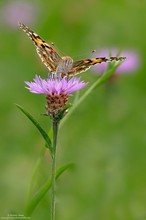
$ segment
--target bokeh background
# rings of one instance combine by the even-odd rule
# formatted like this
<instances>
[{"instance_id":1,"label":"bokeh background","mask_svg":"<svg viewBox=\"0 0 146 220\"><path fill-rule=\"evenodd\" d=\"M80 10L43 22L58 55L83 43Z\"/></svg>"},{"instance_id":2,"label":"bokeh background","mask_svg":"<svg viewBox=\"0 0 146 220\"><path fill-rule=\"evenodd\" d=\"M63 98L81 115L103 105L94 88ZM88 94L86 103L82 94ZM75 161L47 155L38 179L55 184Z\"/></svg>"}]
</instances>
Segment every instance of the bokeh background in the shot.
<instances>
[{"instance_id":1,"label":"bokeh background","mask_svg":"<svg viewBox=\"0 0 146 220\"><path fill-rule=\"evenodd\" d=\"M24 87L24 81L31 81L36 73L46 78L48 71L38 58L33 44L17 25L17 20L25 23L48 42L54 42L57 49L62 55L69 55L76 59L94 57L91 51L112 48L117 48L125 50L134 50L139 58L139 66L130 73L119 74L115 79L111 80L95 90L85 100L73 113L61 128L58 142L57 167L73 161L77 167L72 171L68 171L61 176L57 183L57 210L56 219L65 220L72 220L76 219L85 220L94 219L107 220L146 220L146 66L145 62L146 56L146 33L145 29L146 19L146 4L144 0L139 1L129 0L64 0L60 1L34 0L30 1L12 0L0 0L0 24L1 32L0 41L1 57L0 62L1 66L0 83L0 103L1 107L0 122L0 196L0 217L6 216L10 213L24 214L26 196L34 167L44 144L42 138L28 119L16 108L15 103L20 104L36 118L47 131L51 126L49 118L42 115L45 111L45 98L40 95L30 94ZM31 220L49 219L49 200L50 194L48 193L32 215ZM41 185L47 178L50 173L50 166L51 162L49 152L46 153L39 170L36 186ZM99 74L93 69L81 75L82 79L90 82L89 87L97 78ZM81 92L85 92L86 88Z\"/></svg>"}]
</instances>

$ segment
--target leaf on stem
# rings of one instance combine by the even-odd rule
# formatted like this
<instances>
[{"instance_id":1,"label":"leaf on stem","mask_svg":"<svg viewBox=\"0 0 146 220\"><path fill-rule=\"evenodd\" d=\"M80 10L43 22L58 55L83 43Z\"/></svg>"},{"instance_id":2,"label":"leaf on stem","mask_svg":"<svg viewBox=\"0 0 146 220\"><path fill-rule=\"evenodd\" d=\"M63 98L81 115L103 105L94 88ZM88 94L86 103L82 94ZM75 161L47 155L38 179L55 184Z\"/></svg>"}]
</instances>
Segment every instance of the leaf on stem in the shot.
<instances>
[{"instance_id":1,"label":"leaf on stem","mask_svg":"<svg viewBox=\"0 0 146 220\"><path fill-rule=\"evenodd\" d=\"M35 119L25 110L24 109L24 108L17 104L16 105L28 118L35 126L38 130L46 142L46 146L50 151L51 155L53 155L53 150L52 143L48 135L45 131Z\"/></svg>"},{"instance_id":2,"label":"leaf on stem","mask_svg":"<svg viewBox=\"0 0 146 220\"><path fill-rule=\"evenodd\" d=\"M31 216L34 210L39 203L51 187L52 183L52 178L49 178L47 182L38 190L32 198L27 208L26 209L26 215ZM73 163L69 163L59 168L56 172L55 179L57 180L61 174L65 172L68 169L70 169L74 167L74 164Z\"/></svg>"}]
</instances>

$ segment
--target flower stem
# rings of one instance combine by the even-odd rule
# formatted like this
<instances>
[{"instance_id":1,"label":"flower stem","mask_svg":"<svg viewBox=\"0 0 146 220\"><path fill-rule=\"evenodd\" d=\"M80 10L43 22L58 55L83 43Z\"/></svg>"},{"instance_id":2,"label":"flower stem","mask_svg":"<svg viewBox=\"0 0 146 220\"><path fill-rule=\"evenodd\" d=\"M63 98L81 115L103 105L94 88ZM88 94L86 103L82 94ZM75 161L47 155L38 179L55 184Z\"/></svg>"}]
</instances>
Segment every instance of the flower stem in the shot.
<instances>
[{"instance_id":1,"label":"flower stem","mask_svg":"<svg viewBox=\"0 0 146 220\"><path fill-rule=\"evenodd\" d=\"M56 151L57 137L58 133L59 121L54 119L53 122L53 147L54 153L52 161L52 193L51 208L51 220L55 220L55 177L56 161Z\"/></svg>"},{"instance_id":2,"label":"flower stem","mask_svg":"<svg viewBox=\"0 0 146 220\"><path fill-rule=\"evenodd\" d=\"M83 102L86 98L94 89L102 84L108 79L110 78L113 73L114 73L116 69L120 64L120 62L115 64L111 67L113 68L111 68L97 79L89 88L78 100L78 101L74 103L74 104L70 110L67 114L62 120L60 125L61 127L68 118L69 118L73 111L77 108L79 104Z\"/></svg>"}]
</instances>

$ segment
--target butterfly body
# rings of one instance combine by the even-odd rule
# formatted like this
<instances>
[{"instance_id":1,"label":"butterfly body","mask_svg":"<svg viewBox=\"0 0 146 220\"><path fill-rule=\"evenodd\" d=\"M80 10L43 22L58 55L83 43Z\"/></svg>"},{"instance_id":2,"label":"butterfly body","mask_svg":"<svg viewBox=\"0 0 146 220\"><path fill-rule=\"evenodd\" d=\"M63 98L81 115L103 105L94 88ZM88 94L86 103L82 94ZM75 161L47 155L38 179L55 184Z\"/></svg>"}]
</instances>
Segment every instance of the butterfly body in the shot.
<instances>
[{"instance_id":1,"label":"butterfly body","mask_svg":"<svg viewBox=\"0 0 146 220\"><path fill-rule=\"evenodd\" d=\"M54 44L49 45L48 43L47 43L34 32L25 25L21 23L19 23L20 28L25 32L34 43L36 47L36 50L38 54L42 61L49 70L51 73L64 76L69 76L76 75L87 70L92 66L98 63L116 61L121 61L125 60L125 57L108 57L110 58L103 57L87 59L77 60L79 61L74 61L71 57L67 56L61 57L54 48L53 46Z\"/></svg>"},{"instance_id":2,"label":"butterfly body","mask_svg":"<svg viewBox=\"0 0 146 220\"><path fill-rule=\"evenodd\" d=\"M73 59L71 57L67 56L63 57L62 58L59 62L57 66L56 73L58 75L64 75L64 76L69 74L73 67Z\"/></svg>"}]
</instances>

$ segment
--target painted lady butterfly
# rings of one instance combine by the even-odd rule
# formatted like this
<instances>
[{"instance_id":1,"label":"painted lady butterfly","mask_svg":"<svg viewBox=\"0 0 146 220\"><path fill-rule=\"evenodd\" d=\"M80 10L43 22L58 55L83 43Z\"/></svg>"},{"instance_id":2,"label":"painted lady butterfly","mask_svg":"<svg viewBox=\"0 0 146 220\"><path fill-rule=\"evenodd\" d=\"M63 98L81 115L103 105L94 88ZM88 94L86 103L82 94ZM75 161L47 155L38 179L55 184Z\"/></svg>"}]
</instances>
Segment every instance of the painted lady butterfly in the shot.
<instances>
[{"instance_id":1,"label":"painted lady butterfly","mask_svg":"<svg viewBox=\"0 0 146 220\"><path fill-rule=\"evenodd\" d=\"M74 61L71 57L67 56L61 57L56 51L53 46L53 44L51 45L48 44L34 32L27 27L27 26L22 23L19 23L20 28L25 32L34 43L36 47L36 50L38 54L42 61L51 72L58 75L59 74L61 74L63 76L70 75L68 76L76 75L87 70L93 65L97 64L98 63L116 61L122 61L126 59L125 57L110 57L108 58L104 57L100 57L88 59L85 59Z\"/></svg>"}]
</instances>

